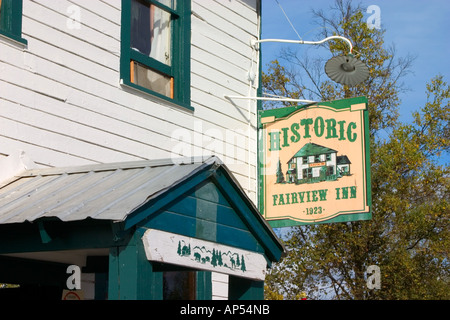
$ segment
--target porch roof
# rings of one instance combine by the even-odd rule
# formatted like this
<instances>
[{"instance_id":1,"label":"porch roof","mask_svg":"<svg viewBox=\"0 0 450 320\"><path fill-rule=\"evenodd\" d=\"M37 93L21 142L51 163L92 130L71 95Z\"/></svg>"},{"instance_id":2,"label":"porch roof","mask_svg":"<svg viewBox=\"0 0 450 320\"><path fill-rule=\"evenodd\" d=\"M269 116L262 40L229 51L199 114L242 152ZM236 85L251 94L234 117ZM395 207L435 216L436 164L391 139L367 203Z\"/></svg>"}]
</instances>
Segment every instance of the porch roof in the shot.
<instances>
[{"instance_id":1,"label":"porch roof","mask_svg":"<svg viewBox=\"0 0 450 320\"><path fill-rule=\"evenodd\" d=\"M218 157L213 156L205 158L187 158L140 161L90 165L74 167L26 170L7 181L0 183L0 225L17 225L28 221L59 220L63 222L82 221L89 219L118 222L122 222L125 230L139 224L165 206L183 197L202 184L213 181L226 193L229 202L248 230L266 250L266 254L276 262L284 251L283 245L229 170Z\"/></svg>"}]
</instances>

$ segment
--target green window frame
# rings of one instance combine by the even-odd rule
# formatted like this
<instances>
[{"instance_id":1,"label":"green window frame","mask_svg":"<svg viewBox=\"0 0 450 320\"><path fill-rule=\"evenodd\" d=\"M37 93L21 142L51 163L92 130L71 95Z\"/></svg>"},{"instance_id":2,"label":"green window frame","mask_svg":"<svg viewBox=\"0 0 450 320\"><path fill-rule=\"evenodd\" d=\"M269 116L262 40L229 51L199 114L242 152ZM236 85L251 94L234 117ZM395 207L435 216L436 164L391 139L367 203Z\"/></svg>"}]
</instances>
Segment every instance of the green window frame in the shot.
<instances>
[{"instance_id":1,"label":"green window frame","mask_svg":"<svg viewBox=\"0 0 450 320\"><path fill-rule=\"evenodd\" d=\"M0 35L2 35L20 43L26 45L27 41L22 38L22 11L23 5L22 0L0 0Z\"/></svg>"},{"instance_id":2,"label":"green window frame","mask_svg":"<svg viewBox=\"0 0 450 320\"><path fill-rule=\"evenodd\" d=\"M190 62L191 6L190 1L182 0L122 0L121 47L120 70L121 84L151 95L188 109L193 110L190 103ZM136 5L146 5L157 9L166 14L170 14L170 24L169 61L166 63L156 59L132 47L132 24L137 22L132 22L132 2ZM167 86L170 85L170 94L159 92L150 88L143 82L138 84L137 75L141 75L146 72L156 75L162 82L167 81Z\"/></svg>"}]
</instances>

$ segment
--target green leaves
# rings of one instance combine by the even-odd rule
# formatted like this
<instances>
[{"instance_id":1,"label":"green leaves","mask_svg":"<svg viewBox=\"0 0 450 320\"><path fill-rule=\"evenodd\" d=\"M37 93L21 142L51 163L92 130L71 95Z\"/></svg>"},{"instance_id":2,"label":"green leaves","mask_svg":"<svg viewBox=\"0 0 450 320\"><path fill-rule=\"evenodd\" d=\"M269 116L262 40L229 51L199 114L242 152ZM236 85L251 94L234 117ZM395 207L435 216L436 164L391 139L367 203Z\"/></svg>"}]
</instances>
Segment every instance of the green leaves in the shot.
<instances>
[{"instance_id":1,"label":"green leaves","mask_svg":"<svg viewBox=\"0 0 450 320\"><path fill-rule=\"evenodd\" d=\"M349 2L336 0L337 21L319 12L316 16L322 21L324 29L350 38L354 44L355 51L370 69L369 79L354 88L339 85L319 77L312 79L313 89L306 89L299 80L315 74L305 70L308 66L297 62L292 54L283 56L287 66L275 60L263 78L263 85L269 91L291 97L299 97L311 91L314 99L324 101L364 95L369 99L369 119L371 131L372 220L366 221L294 227L284 239L289 252L282 262L274 266L266 281L267 297L294 299L306 294L309 299L329 298L338 299L450 299L450 270L449 250L450 246L450 173L448 162L443 165L442 156L448 156L450 145L450 87L441 75L434 77L426 86L427 103L419 110L413 113L414 121L410 123L401 123L398 118L399 93L403 90L399 80L408 73L412 62L411 58L395 58L395 50L384 48L383 30L368 29L359 6L355 7ZM366 284L367 268L371 265L379 265L381 274L381 290L369 289ZM346 50L344 42L334 41L327 44L331 55L343 54Z\"/></svg>"}]
</instances>

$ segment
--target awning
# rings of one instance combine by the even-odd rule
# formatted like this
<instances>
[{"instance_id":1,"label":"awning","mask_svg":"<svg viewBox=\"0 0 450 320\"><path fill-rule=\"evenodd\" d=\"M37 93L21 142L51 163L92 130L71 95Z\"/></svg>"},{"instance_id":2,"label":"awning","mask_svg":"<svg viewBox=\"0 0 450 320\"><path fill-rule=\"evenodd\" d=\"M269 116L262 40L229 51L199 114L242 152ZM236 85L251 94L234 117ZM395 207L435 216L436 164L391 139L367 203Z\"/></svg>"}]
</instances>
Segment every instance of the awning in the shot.
<instances>
[{"instance_id":1,"label":"awning","mask_svg":"<svg viewBox=\"0 0 450 320\"><path fill-rule=\"evenodd\" d=\"M272 261L278 261L284 250L283 245L229 170L216 156L204 158L187 158L126 162L61 168L29 169L0 184L0 223L1 227L18 226L27 222L37 222L40 232L44 230L41 223L53 221L69 222L100 221L112 221L124 231L129 230L135 226L152 228L207 240L217 240L223 244L251 249L264 248L265 255ZM197 195L202 189L227 198L220 204L220 197L215 201L197 199ZM170 212L160 213L168 207ZM176 204L181 204L183 208L178 208Z\"/></svg>"},{"instance_id":2,"label":"awning","mask_svg":"<svg viewBox=\"0 0 450 320\"><path fill-rule=\"evenodd\" d=\"M170 159L151 161L140 161L58 168L28 170L15 177L7 183L0 186L0 224L30 222L42 218L54 217L64 221L70 221L83 220L87 218L122 221L132 212L159 194L183 181L203 168L216 164L222 164L217 157L210 157L206 159L177 159L176 163Z\"/></svg>"}]
</instances>

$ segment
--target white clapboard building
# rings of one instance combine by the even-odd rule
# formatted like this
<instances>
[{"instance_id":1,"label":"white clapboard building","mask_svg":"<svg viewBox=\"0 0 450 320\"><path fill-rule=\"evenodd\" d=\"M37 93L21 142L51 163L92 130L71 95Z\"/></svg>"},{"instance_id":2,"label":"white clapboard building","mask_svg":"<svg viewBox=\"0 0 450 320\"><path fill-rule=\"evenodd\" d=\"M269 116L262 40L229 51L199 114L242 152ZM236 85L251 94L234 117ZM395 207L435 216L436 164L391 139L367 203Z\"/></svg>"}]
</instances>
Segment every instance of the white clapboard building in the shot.
<instances>
[{"instance_id":1,"label":"white clapboard building","mask_svg":"<svg viewBox=\"0 0 450 320\"><path fill-rule=\"evenodd\" d=\"M186 190L178 196L183 197L212 183L217 202L224 198L248 234L248 245L238 249L257 251L269 261L276 261L282 249L270 228L256 213L257 189L257 101L245 99L233 99L228 96L256 96L259 84L259 53L250 45L260 34L260 0L9 0L0 0L0 223L3 231L30 227L30 238L11 240L18 247L2 245L6 239L0 239L0 254L17 257L75 263L65 259L72 248L89 261L90 252L97 250L96 256L109 256L109 297L124 292L112 287L112 260L122 258L111 253L114 249L101 250L94 245L63 248L52 234L52 223L66 223L60 227L76 231L75 222L89 224L91 220L123 222L119 232L114 231L118 239L137 238L135 230L144 228L176 233L235 248L240 246L221 234L220 206L215 217L200 219L217 223L217 233L209 235L197 225L196 231L172 230L170 220L152 223L148 201L155 201L172 194L180 182L186 183ZM101 210L92 203L92 211L83 214L79 211L92 201L81 196L94 184L100 187L107 171L122 172L136 170L136 176L144 179L137 167L150 168L148 172L155 172L162 166L172 169L162 171L169 179L159 179L154 194L145 196L140 203L126 203L129 195L147 188L151 183L134 181L134 190L106 199L104 195L121 187L111 184L97 190L99 196L110 203ZM225 298L233 296L231 275L211 272L212 287L203 292L207 298ZM111 211L116 202L134 207L122 214ZM205 176L196 186L193 179L206 168L216 176ZM227 193L237 189L243 202L236 205ZM61 204L77 200L78 204L62 213ZM26 190L24 179L33 179L34 187ZM57 186L55 180L70 178L72 182ZM225 187L215 190L223 176L227 178ZM30 242L32 232L38 232L40 241ZM145 298L137 295L114 297L120 299ZM37 179L50 176L56 179L44 182ZM191 167L197 162L185 159L200 159L199 167ZM89 178L82 178L80 173L89 172ZM27 253L23 243L28 243L31 251ZM194 211L199 215L199 199ZM106 209L112 214L103 218ZM40 252L53 252L44 257ZM169 201L161 210L173 204ZM137 247L147 250L140 242ZM251 264L246 257L247 270Z\"/></svg>"}]
</instances>

